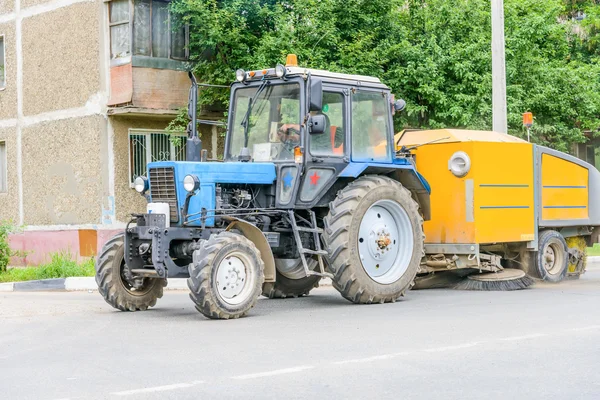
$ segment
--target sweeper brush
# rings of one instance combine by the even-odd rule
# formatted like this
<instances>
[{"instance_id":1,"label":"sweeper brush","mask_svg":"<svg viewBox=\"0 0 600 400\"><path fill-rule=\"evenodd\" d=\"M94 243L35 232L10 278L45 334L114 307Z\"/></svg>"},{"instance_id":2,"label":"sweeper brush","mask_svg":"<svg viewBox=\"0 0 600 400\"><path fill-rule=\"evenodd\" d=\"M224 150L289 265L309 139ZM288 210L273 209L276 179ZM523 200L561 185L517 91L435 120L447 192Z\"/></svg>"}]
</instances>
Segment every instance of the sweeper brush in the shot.
<instances>
[{"instance_id":1,"label":"sweeper brush","mask_svg":"<svg viewBox=\"0 0 600 400\"><path fill-rule=\"evenodd\" d=\"M464 280L455 285L454 288L458 290L496 291L508 291L525 289L534 284L533 279L526 275L524 271L516 269L505 269L498 272L482 273L478 273L467 276Z\"/></svg>"}]
</instances>

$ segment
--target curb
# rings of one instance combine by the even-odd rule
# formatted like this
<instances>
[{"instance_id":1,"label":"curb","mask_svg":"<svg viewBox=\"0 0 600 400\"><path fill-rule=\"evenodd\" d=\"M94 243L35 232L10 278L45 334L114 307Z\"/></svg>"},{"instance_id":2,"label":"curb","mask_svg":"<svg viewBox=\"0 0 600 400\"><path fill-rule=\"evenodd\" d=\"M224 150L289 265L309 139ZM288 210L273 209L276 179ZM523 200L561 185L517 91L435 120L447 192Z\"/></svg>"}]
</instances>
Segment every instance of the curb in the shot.
<instances>
[{"instance_id":1,"label":"curb","mask_svg":"<svg viewBox=\"0 0 600 400\"><path fill-rule=\"evenodd\" d=\"M39 280L20 282L16 282L0 283L0 292L13 292L17 291L22 292L45 291L96 291L98 288L94 277L71 277L66 278ZM168 285L164 290L188 290L186 278L169 278ZM331 279L325 278L319 282L319 286L332 286Z\"/></svg>"}]
</instances>

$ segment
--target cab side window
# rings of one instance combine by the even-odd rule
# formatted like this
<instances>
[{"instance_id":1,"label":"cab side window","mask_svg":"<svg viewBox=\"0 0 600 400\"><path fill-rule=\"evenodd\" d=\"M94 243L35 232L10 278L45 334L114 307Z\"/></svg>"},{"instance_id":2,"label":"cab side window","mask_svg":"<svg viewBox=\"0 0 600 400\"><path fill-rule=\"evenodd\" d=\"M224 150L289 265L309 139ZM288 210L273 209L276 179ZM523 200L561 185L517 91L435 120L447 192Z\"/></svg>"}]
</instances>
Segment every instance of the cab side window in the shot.
<instances>
[{"instance_id":1,"label":"cab side window","mask_svg":"<svg viewBox=\"0 0 600 400\"><path fill-rule=\"evenodd\" d=\"M389 101L387 95L381 92L355 91L352 96L352 160L375 161L389 160L389 140L388 136L389 128L389 120L388 113Z\"/></svg>"},{"instance_id":2,"label":"cab side window","mask_svg":"<svg viewBox=\"0 0 600 400\"><path fill-rule=\"evenodd\" d=\"M321 134L314 134L310 136L310 154L318 156L325 156L340 157L344 155L345 133L346 131L344 119L344 95L341 93L323 91L323 106L322 111L314 114L321 114L325 115L327 123L325 128L325 132Z\"/></svg>"}]
</instances>

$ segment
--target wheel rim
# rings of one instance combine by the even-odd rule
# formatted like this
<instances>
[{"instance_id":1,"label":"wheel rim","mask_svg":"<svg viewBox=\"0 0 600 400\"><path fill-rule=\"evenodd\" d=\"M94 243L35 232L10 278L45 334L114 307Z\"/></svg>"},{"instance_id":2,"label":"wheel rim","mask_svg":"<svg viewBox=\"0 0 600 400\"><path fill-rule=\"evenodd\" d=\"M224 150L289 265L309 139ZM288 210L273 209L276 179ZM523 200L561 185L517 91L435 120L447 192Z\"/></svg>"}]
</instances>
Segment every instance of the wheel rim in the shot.
<instances>
[{"instance_id":1,"label":"wheel rim","mask_svg":"<svg viewBox=\"0 0 600 400\"><path fill-rule=\"evenodd\" d=\"M246 255L240 252L234 252L229 254L221 260L217 267L216 276L217 293L222 300L227 303L233 305L241 304L250 298L252 294L253 283L255 278L250 269L251 261Z\"/></svg>"},{"instance_id":2,"label":"wheel rim","mask_svg":"<svg viewBox=\"0 0 600 400\"><path fill-rule=\"evenodd\" d=\"M564 262L563 258L564 256L561 247L559 243L549 243L544 250L543 257L543 265L545 269L549 274L554 275L558 274L561 272Z\"/></svg>"},{"instance_id":3,"label":"wheel rim","mask_svg":"<svg viewBox=\"0 0 600 400\"><path fill-rule=\"evenodd\" d=\"M402 206L393 200L381 200L374 203L363 216L359 227L358 244L359 256L364 269L371 279L382 284L390 284L401 278L408 268L411 260L414 241L411 222L408 215Z\"/></svg>"},{"instance_id":4,"label":"wheel rim","mask_svg":"<svg viewBox=\"0 0 600 400\"><path fill-rule=\"evenodd\" d=\"M124 258L121 263L120 270L120 281L122 286L126 290L131 294L137 296L143 296L151 290L153 281L149 278L137 278L142 280L141 286L137 289L131 281L131 280L136 278L128 277L125 270L125 263Z\"/></svg>"}]
</instances>

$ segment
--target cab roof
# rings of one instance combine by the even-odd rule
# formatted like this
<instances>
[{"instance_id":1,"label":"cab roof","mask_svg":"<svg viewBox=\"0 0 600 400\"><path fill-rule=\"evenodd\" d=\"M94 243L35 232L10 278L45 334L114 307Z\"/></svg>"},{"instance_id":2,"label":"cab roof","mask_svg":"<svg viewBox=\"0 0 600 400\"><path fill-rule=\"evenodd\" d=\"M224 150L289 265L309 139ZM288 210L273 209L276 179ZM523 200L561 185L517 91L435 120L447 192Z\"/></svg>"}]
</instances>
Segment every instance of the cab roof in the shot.
<instances>
[{"instance_id":1,"label":"cab roof","mask_svg":"<svg viewBox=\"0 0 600 400\"><path fill-rule=\"evenodd\" d=\"M336 79L358 81L368 83L374 83L381 84L380 79L375 77L360 75L339 73L322 70L291 66L286 67L288 76L291 75L308 75L309 71L312 76L315 76L325 78L331 78Z\"/></svg>"}]
</instances>

